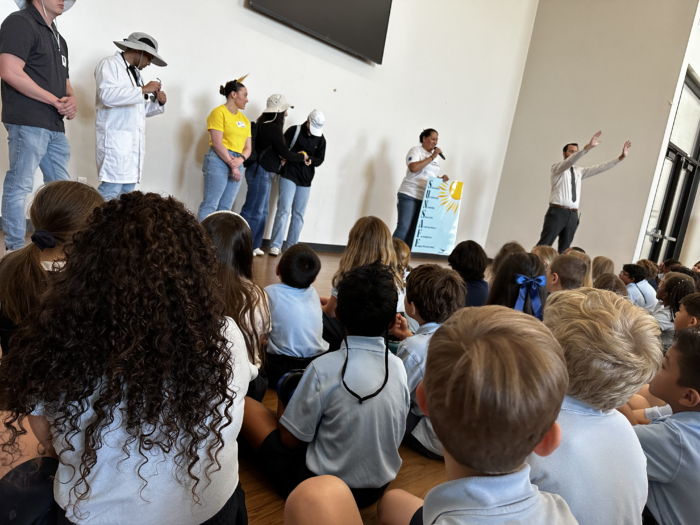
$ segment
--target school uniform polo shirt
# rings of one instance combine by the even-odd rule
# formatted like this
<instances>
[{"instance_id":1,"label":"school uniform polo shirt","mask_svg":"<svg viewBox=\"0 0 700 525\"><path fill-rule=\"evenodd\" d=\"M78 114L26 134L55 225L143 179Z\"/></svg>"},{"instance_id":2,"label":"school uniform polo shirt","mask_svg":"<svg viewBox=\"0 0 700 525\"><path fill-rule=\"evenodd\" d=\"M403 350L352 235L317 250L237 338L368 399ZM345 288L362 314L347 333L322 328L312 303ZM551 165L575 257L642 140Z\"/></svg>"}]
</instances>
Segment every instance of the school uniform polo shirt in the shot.
<instances>
[{"instance_id":1,"label":"school uniform polo shirt","mask_svg":"<svg viewBox=\"0 0 700 525\"><path fill-rule=\"evenodd\" d=\"M537 525L574 525L578 523L572 515L566 502L559 496L540 491L536 486L530 483L530 469L527 465L514 473L505 475L462 478L444 483L432 489L425 497L423 509L423 525L491 525L502 524Z\"/></svg>"},{"instance_id":2,"label":"school uniform polo shirt","mask_svg":"<svg viewBox=\"0 0 700 525\"><path fill-rule=\"evenodd\" d=\"M361 404L342 383L342 370L348 355L345 384L360 397L368 396L379 390L384 381L386 352L384 338L347 336L348 348L344 343L338 351L327 353L314 360L306 370L280 421L297 439L309 443L306 454L306 467L316 475L336 475L352 488L379 488L395 479L402 462L398 449L404 435L410 399L405 370L400 359L388 352L388 381L379 394Z\"/></svg>"},{"instance_id":3,"label":"school uniform polo shirt","mask_svg":"<svg viewBox=\"0 0 700 525\"><path fill-rule=\"evenodd\" d=\"M323 328L323 314L319 296L313 287L302 289L292 287L282 283L277 283L266 287L265 291L268 295L268 303L272 325L268 338L268 346L267 350L269 354L289 356L299 358L312 358L327 351L329 347L328 343L322 338Z\"/></svg>"},{"instance_id":4,"label":"school uniform polo shirt","mask_svg":"<svg viewBox=\"0 0 700 525\"><path fill-rule=\"evenodd\" d=\"M651 285L645 279L637 283L631 283L626 286L630 299L635 305L646 309L649 313L653 313L658 301L656 298L656 293Z\"/></svg>"},{"instance_id":5,"label":"school uniform polo shirt","mask_svg":"<svg viewBox=\"0 0 700 525\"><path fill-rule=\"evenodd\" d=\"M435 454L443 456L443 448L433 429L430 418L423 414L418 405L416 391L419 383L423 380L430 339L436 330L440 327L440 323L426 323L418 328L414 335L406 339L399 344L397 355L402 361L406 370L408 387L411 394L411 412L420 417L421 420L411 433L422 445Z\"/></svg>"},{"instance_id":6,"label":"school uniform polo shirt","mask_svg":"<svg viewBox=\"0 0 700 525\"><path fill-rule=\"evenodd\" d=\"M655 419L648 425L638 425L633 427L647 459L647 471L649 491L647 506L656 520L661 525L681 525L700 523L700 412L680 412L664 418Z\"/></svg>"},{"instance_id":7,"label":"school uniform polo shirt","mask_svg":"<svg viewBox=\"0 0 700 525\"><path fill-rule=\"evenodd\" d=\"M33 4L28 3L27 7L11 14L5 19L0 27L0 54L5 53L15 55L25 62L24 72L39 86L59 98L66 96L66 84L69 77L68 48L65 40L59 35L54 23L54 31L47 25L39 12ZM2 103L2 123L13 124L43 128L50 131L65 132L63 117L53 106L27 97L18 91L3 79L0 88Z\"/></svg>"},{"instance_id":8,"label":"school uniform polo shirt","mask_svg":"<svg viewBox=\"0 0 700 525\"><path fill-rule=\"evenodd\" d=\"M544 491L559 495L566 501L577 520L583 525L605 523L620 525L639 525L647 497L646 460L632 427L624 416L616 410L601 411L572 396L565 396L557 421L562 429L562 440L560 446L549 456L541 457L533 453L526 459L531 468L531 482Z\"/></svg>"}]
</instances>

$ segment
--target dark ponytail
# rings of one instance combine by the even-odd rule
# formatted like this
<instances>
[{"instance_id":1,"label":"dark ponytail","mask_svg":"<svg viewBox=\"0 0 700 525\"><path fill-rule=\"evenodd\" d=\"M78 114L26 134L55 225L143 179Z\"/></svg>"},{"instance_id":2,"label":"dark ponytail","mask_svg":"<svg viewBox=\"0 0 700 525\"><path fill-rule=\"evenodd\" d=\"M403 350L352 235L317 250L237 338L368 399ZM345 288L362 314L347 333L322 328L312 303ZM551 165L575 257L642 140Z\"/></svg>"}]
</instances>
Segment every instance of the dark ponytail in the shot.
<instances>
[{"instance_id":1,"label":"dark ponytail","mask_svg":"<svg viewBox=\"0 0 700 525\"><path fill-rule=\"evenodd\" d=\"M245 85L241 83L236 80L233 80L226 83L225 86L220 86L219 93L224 96L228 99L228 97L232 92L239 93L240 89L245 87Z\"/></svg>"},{"instance_id":2,"label":"dark ponytail","mask_svg":"<svg viewBox=\"0 0 700 525\"><path fill-rule=\"evenodd\" d=\"M431 128L426 128L428 129L423 130L420 135L419 140L422 143L423 140L428 137L433 133L438 134L438 133L435 129Z\"/></svg>"}]
</instances>

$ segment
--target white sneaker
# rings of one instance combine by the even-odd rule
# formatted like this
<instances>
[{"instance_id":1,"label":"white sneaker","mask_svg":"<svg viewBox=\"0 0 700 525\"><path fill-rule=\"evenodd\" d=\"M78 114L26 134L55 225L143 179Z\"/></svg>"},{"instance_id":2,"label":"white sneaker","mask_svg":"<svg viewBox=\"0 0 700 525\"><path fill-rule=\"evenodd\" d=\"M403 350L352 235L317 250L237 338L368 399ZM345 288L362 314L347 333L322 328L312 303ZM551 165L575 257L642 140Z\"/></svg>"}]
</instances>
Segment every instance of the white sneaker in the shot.
<instances>
[{"instance_id":1,"label":"white sneaker","mask_svg":"<svg viewBox=\"0 0 700 525\"><path fill-rule=\"evenodd\" d=\"M280 253L280 249L276 247L271 247L269 251L269 255L272 256L278 256Z\"/></svg>"},{"instance_id":2,"label":"white sneaker","mask_svg":"<svg viewBox=\"0 0 700 525\"><path fill-rule=\"evenodd\" d=\"M264 252L259 248L258 248L254 250L253 253L254 256L260 256L264 255Z\"/></svg>"}]
</instances>

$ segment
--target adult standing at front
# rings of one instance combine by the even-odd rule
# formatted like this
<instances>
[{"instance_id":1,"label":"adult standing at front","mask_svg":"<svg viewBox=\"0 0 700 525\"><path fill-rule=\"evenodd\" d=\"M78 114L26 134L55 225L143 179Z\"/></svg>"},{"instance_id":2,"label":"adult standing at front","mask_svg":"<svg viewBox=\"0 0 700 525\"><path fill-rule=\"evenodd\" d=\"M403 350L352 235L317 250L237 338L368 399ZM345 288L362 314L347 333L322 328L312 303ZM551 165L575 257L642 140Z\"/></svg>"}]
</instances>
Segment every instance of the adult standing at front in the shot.
<instances>
[{"instance_id":1,"label":"adult standing at front","mask_svg":"<svg viewBox=\"0 0 700 525\"><path fill-rule=\"evenodd\" d=\"M269 211L269 199L272 177L280 171L282 159L288 162L308 162L308 155L301 153L294 153L287 147L283 132L283 128L288 109L293 108L283 95L276 94L268 97L266 108L257 122L254 144L256 155L255 162L247 167L245 175L248 187L245 202L241 211L241 216L249 223L253 236L254 255L262 255L261 245Z\"/></svg>"},{"instance_id":2,"label":"adult standing at front","mask_svg":"<svg viewBox=\"0 0 700 525\"><path fill-rule=\"evenodd\" d=\"M220 94L226 98L226 102L213 110L207 118L207 128L210 135L210 148L205 156L203 165L204 185L204 195L198 211L197 218L201 222L209 215L217 211L230 211L240 188L242 176L241 171L243 164L251 154L252 149L251 128L250 120L241 112L249 102L247 88L241 83L244 78L227 82L225 86L220 86Z\"/></svg>"},{"instance_id":3,"label":"adult standing at front","mask_svg":"<svg viewBox=\"0 0 700 525\"><path fill-rule=\"evenodd\" d=\"M326 140L322 132L326 117L320 110L313 110L308 117L306 123L291 127L285 132L284 137L291 150L301 153L305 153L308 157L307 162L292 162L286 163L280 175L277 209L273 225L270 253L272 257L280 254L281 249L286 249L297 243L304 223L304 216L310 193L310 186L315 174L315 168L321 165L325 160ZM291 212L291 221L287 232L287 226ZM288 234L283 245L285 232Z\"/></svg>"},{"instance_id":4,"label":"adult standing at front","mask_svg":"<svg viewBox=\"0 0 700 525\"><path fill-rule=\"evenodd\" d=\"M604 163L585 168L573 165L592 149L600 144L601 130L593 136L588 144L582 150L578 150L578 144L574 143L566 144L563 149L564 160L552 166L551 171L551 191L548 210L545 216L544 223L540 239L537 244L551 246L558 236L558 250L560 254L570 247L579 223L578 209L580 204L581 184L582 180L608 170L615 166L627 157L631 142L625 142L620 156Z\"/></svg>"},{"instance_id":5,"label":"adult standing at front","mask_svg":"<svg viewBox=\"0 0 700 525\"><path fill-rule=\"evenodd\" d=\"M439 162L436 158L443 152L437 147L438 139L438 134L436 130L429 128L421 132L419 140L421 144L410 149L406 157L407 171L403 181L398 191L398 223L392 237L400 239L412 248L417 223L421 206L429 177L439 177L446 181L450 180L447 175L439 176Z\"/></svg>"},{"instance_id":6,"label":"adult standing at front","mask_svg":"<svg viewBox=\"0 0 700 525\"><path fill-rule=\"evenodd\" d=\"M77 104L70 81L67 43L58 31L55 19L74 5L75 0L15 0L20 10L9 15L0 26L0 66L2 109L2 120L8 133L10 167L5 176L2 203L2 225L7 250L16 250L23 247L26 232L25 211L26 196L33 190L34 173L40 166L45 182L69 179L68 166L70 147L65 134L64 118L73 119L77 111Z\"/></svg>"},{"instance_id":7,"label":"adult standing at front","mask_svg":"<svg viewBox=\"0 0 700 525\"><path fill-rule=\"evenodd\" d=\"M167 99L159 81L150 81L145 85L140 72L151 64L162 68L168 64L158 55L158 42L148 34L136 32L120 42L113 42L122 51L102 60L95 70L96 92L96 159L100 183L98 190L106 201L134 190L136 183L140 183L145 154L145 118L164 113Z\"/></svg>"}]
</instances>

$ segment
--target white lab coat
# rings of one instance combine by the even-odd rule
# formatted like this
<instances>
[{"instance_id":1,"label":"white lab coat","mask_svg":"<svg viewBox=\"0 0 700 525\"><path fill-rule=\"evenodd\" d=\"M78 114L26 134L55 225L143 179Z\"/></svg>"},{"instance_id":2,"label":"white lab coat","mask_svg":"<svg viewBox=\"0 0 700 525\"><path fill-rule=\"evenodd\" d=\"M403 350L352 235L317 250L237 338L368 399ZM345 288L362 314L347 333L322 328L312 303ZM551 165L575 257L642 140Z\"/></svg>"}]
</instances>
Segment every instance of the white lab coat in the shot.
<instances>
[{"instance_id":1,"label":"white lab coat","mask_svg":"<svg viewBox=\"0 0 700 525\"><path fill-rule=\"evenodd\" d=\"M100 181L123 184L140 183L145 153L145 118L164 113L165 107L156 102L145 100L140 87L133 80L119 51L113 56L103 59L95 69L96 91L96 161Z\"/></svg>"}]
</instances>

